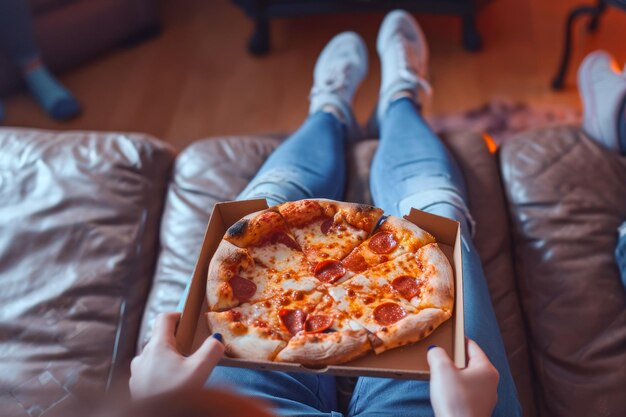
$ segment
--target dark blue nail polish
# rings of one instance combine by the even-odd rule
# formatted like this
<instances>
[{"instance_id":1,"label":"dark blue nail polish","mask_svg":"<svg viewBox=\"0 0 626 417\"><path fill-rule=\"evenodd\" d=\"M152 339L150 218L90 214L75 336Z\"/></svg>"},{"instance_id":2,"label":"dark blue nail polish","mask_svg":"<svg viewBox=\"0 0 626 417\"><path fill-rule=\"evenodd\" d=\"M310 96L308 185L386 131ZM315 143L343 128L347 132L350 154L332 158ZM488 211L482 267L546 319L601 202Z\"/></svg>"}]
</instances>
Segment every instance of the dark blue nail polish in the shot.
<instances>
[{"instance_id":1,"label":"dark blue nail polish","mask_svg":"<svg viewBox=\"0 0 626 417\"><path fill-rule=\"evenodd\" d=\"M436 345L430 345L429 347L428 345L427 351L429 351L434 348L438 346Z\"/></svg>"},{"instance_id":2,"label":"dark blue nail polish","mask_svg":"<svg viewBox=\"0 0 626 417\"><path fill-rule=\"evenodd\" d=\"M221 334L219 333L215 333L211 336L220 342L220 344L223 340L223 338Z\"/></svg>"}]
</instances>

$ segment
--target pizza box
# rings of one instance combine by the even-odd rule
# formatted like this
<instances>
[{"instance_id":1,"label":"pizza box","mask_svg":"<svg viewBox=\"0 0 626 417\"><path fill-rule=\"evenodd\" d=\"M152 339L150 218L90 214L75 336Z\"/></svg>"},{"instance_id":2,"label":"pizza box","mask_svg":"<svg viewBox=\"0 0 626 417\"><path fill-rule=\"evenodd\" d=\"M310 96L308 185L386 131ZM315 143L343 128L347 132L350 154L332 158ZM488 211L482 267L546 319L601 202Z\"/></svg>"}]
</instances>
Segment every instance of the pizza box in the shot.
<instances>
[{"instance_id":1,"label":"pizza box","mask_svg":"<svg viewBox=\"0 0 626 417\"><path fill-rule=\"evenodd\" d=\"M425 339L414 344L390 350L378 355L372 352L365 356L341 365L333 365L320 368L312 368L293 363L281 363L266 361L257 361L225 357L220 360L219 365L266 370L325 373L343 376L367 376L425 380L429 379L429 369L426 357L428 346L435 345L444 348L460 369L466 366L463 306L463 287L460 227L459 222L412 208L410 213L404 217L433 235L451 263L455 279L455 306L452 318L444 323ZM179 351L186 355L193 353L210 334L204 313L208 311L206 295L207 272L211 259L226 231L230 226L247 214L268 208L267 202L262 199L216 203L210 218L176 333L176 341Z\"/></svg>"}]
</instances>

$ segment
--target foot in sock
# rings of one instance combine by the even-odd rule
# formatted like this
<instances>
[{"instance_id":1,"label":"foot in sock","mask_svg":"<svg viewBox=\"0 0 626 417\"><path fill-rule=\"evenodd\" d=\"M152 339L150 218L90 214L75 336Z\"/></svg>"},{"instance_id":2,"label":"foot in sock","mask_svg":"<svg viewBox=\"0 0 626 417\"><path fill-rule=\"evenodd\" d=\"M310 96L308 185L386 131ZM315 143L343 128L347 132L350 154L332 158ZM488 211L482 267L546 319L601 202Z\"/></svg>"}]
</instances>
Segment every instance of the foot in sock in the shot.
<instances>
[{"instance_id":1,"label":"foot in sock","mask_svg":"<svg viewBox=\"0 0 626 417\"><path fill-rule=\"evenodd\" d=\"M377 118L378 124L382 120L389 105L393 101L401 97L412 96L417 105L421 104L419 95L420 89L429 94L433 91L426 79L427 74L429 50L424 34L418 24L412 16L403 10L395 10L386 15L380 28L377 40L377 49L381 62L381 84L377 112Z\"/></svg>"},{"instance_id":2,"label":"foot in sock","mask_svg":"<svg viewBox=\"0 0 626 417\"><path fill-rule=\"evenodd\" d=\"M603 51L596 51L591 53L585 58L578 71L578 86L583 105L583 129L589 136L607 149L624 154L626 150L620 144L620 131L624 130L624 123L625 113L624 105L626 98L626 74L620 73L616 63L608 53ZM622 139L622 143L626 143L626 139Z\"/></svg>"},{"instance_id":3,"label":"foot in sock","mask_svg":"<svg viewBox=\"0 0 626 417\"><path fill-rule=\"evenodd\" d=\"M80 110L80 105L73 95L65 88L61 84L47 69L43 64L39 64L30 67L24 70L23 75L27 85L30 91L42 108L55 120L67 120L79 114Z\"/></svg>"},{"instance_id":4,"label":"foot in sock","mask_svg":"<svg viewBox=\"0 0 626 417\"><path fill-rule=\"evenodd\" d=\"M314 82L311 90L309 114L324 111L334 114L347 128L348 135L352 140L360 137L360 130L352 112L352 100L357 88L367 73L368 67L367 49L363 40L358 34L351 32L343 32L332 39L326 46L318 58L314 71Z\"/></svg>"}]
</instances>

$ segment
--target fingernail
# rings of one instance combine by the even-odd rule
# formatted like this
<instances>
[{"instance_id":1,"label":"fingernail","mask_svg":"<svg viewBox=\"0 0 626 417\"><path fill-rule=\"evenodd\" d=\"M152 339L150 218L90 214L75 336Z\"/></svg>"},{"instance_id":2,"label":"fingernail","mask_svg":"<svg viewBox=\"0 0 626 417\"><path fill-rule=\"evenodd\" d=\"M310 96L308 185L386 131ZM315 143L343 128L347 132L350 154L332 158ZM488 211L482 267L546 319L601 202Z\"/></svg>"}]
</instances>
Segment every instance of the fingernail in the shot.
<instances>
[{"instance_id":1,"label":"fingernail","mask_svg":"<svg viewBox=\"0 0 626 417\"><path fill-rule=\"evenodd\" d=\"M429 347L428 345L427 351L431 351L430 350L437 347L437 345L430 345Z\"/></svg>"},{"instance_id":2,"label":"fingernail","mask_svg":"<svg viewBox=\"0 0 626 417\"><path fill-rule=\"evenodd\" d=\"M221 334L221 333L215 333L211 336L220 342L220 344L223 340L223 338Z\"/></svg>"}]
</instances>

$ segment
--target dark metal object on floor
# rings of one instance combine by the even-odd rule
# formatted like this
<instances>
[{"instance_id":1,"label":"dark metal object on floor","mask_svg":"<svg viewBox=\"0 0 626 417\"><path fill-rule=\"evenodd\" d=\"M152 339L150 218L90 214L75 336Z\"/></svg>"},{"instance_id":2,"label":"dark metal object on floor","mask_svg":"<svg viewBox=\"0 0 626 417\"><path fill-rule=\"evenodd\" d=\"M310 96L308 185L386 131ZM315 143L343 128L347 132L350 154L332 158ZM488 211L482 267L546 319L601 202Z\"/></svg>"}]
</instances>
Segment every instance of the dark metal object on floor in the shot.
<instances>
[{"instance_id":1,"label":"dark metal object on floor","mask_svg":"<svg viewBox=\"0 0 626 417\"><path fill-rule=\"evenodd\" d=\"M560 90L564 87L564 83L571 57L572 41L572 32L574 23L582 16L589 15L590 17L587 27L588 32L595 32L599 26L599 19L606 10L608 5L626 10L626 0L597 0L596 5L592 5L580 6L572 10L568 16L566 23L565 30L564 46L562 56L557 73L552 82L552 88L555 90Z\"/></svg>"},{"instance_id":2,"label":"dark metal object on floor","mask_svg":"<svg viewBox=\"0 0 626 417\"><path fill-rule=\"evenodd\" d=\"M469 51L477 51L481 49L482 41L476 25L476 16L481 6L490 0L232 0L254 21L254 31L248 43L248 50L251 54L259 56L268 53L270 49L270 19L315 14L349 12L383 12L395 9L403 9L411 12L415 12L458 15L462 20L462 46Z\"/></svg>"}]
</instances>

